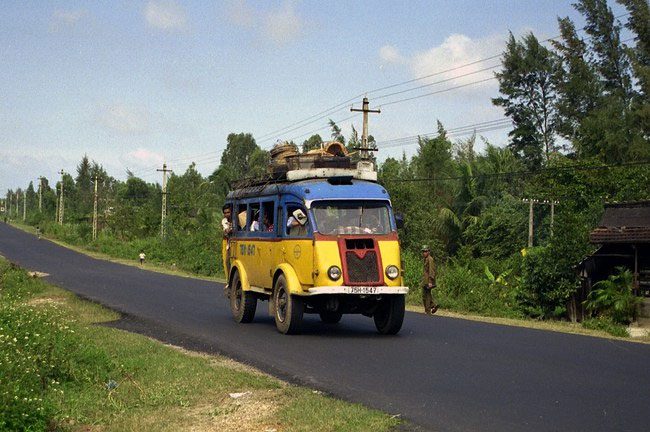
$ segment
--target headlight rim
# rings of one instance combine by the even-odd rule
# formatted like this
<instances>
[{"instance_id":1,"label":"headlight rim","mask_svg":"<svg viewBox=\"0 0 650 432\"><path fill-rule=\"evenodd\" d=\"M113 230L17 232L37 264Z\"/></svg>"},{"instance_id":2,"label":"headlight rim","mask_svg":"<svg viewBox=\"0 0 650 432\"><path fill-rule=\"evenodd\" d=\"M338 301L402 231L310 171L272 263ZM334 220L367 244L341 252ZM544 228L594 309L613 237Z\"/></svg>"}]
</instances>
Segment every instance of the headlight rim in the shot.
<instances>
[{"instance_id":1,"label":"headlight rim","mask_svg":"<svg viewBox=\"0 0 650 432\"><path fill-rule=\"evenodd\" d=\"M388 279L393 280L397 279L399 276L400 272L398 267L394 265L388 265L385 270L385 274ZM391 276L391 270L394 270L394 276Z\"/></svg>"},{"instance_id":2,"label":"headlight rim","mask_svg":"<svg viewBox=\"0 0 650 432\"><path fill-rule=\"evenodd\" d=\"M333 281L338 281L342 276L342 271L340 267L336 265L333 265L328 268L327 273L328 277ZM338 273L337 277L332 275L332 271L334 271L338 272Z\"/></svg>"}]
</instances>

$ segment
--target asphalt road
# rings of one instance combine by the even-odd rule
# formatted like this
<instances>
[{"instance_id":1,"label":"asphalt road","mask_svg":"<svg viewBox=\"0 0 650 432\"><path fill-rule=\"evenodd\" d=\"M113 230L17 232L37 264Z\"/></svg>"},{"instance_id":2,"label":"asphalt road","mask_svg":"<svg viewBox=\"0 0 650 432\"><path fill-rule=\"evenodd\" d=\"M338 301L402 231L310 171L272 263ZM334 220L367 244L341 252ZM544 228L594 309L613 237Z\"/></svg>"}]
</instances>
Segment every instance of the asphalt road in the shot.
<instances>
[{"instance_id":1,"label":"asphalt road","mask_svg":"<svg viewBox=\"0 0 650 432\"><path fill-rule=\"evenodd\" d=\"M115 325L193 349L223 354L252 365L279 377L315 388L346 400L358 402L407 419L413 429L441 431L650 431L650 345L481 323L444 317L407 313L402 331L396 336L379 336L371 319L360 316L344 316L340 324L333 326L322 325L317 317L307 316L304 334L295 337L278 334L267 312L267 302L259 303L256 318L252 324L241 325L233 322L220 284L160 274L90 258L0 223L0 255L26 268L47 273L50 282L123 313L126 317Z\"/></svg>"}]
</instances>

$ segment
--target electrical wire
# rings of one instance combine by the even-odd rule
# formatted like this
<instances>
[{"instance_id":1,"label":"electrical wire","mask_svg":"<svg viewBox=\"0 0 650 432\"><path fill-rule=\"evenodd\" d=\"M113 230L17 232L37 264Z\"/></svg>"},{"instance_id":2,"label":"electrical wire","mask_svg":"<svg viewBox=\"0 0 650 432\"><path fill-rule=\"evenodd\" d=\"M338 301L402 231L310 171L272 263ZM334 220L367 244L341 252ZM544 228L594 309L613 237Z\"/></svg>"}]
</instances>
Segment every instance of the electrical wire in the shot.
<instances>
[{"instance_id":1,"label":"electrical wire","mask_svg":"<svg viewBox=\"0 0 650 432\"><path fill-rule=\"evenodd\" d=\"M435 177L404 179L388 179L388 181L396 183L407 182L426 182L430 181L437 182L454 181L464 179L471 179L495 177L506 176L527 176L571 170L579 171L592 170L601 170L613 168L629 167L650 165L650 160L644 160L617 164L595 165L589 165L581 164L569 165L561 167L547 167L534 170L522 170L506 172L485 173L468 176L455 176L435 178Z\"/></svg>"}]
</instances>

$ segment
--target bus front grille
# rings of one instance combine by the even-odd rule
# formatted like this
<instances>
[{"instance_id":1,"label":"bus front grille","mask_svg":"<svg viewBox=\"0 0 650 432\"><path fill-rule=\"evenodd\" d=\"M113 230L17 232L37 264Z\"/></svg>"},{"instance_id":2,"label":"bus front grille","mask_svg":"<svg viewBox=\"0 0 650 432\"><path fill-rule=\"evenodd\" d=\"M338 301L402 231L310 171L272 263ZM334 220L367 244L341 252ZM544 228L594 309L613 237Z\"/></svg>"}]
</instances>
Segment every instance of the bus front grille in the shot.
<instances>
[{"instance_id":1,"label":"bus front grille","mask_svg":"<svg viewBox=\"0 0 650 432\"><path fill-rule=\"evenodd\" d=\"M379 274L377 262L377 256L375 251L367 251L363 258L358 257L356 253L351 251L347 251L346 256L348 279L350 283L361 283L380 282Z\"/></svg>"}]
</instances>

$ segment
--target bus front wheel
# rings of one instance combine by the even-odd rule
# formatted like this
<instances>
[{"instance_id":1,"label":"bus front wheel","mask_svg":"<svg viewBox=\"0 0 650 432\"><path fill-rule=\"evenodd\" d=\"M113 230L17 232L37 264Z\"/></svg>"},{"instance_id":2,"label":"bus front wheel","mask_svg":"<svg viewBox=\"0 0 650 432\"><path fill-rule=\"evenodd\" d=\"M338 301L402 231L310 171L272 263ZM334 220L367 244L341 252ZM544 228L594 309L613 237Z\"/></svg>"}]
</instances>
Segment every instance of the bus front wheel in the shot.
<instances>
[{"instance_id":1,"label":"bus front wheel","mask_svg":"<svg viewBox=\"0 0 650 432\"><path fill-rule=\"evenodd\" d=\"M257 299L253 292L243 290L240 278L238 272L235 271L232 278L230 286L230 306L232 314L236 322L241 323L250 323L253 319L256 311Z\"/></svg>"},{"instance_id":2,"label":"bus front wheel","mask_svg":"<svg viewBox=\"0 0 650 432\"><path fill-rule=\"evenodd\" d=\"M286 334L299 334L304 311L304 301L302 297L290 294L284 275L279 275L275 283L273 294L274 313L276 326L279 332Z\"/></svg>"},{"instance_id":3,"label":"bus front wheel","mask_svg":"<svg viewBox=\"0 0 650 432\"><path fill-rule=\"evenodd\" d=\"M376 327L379 333L386 335L393 335L398 333L402 326L405 312L405 295L392 295L386 297L381 300L379 305L373 316Z\"/></svg>"}]
</instances>

